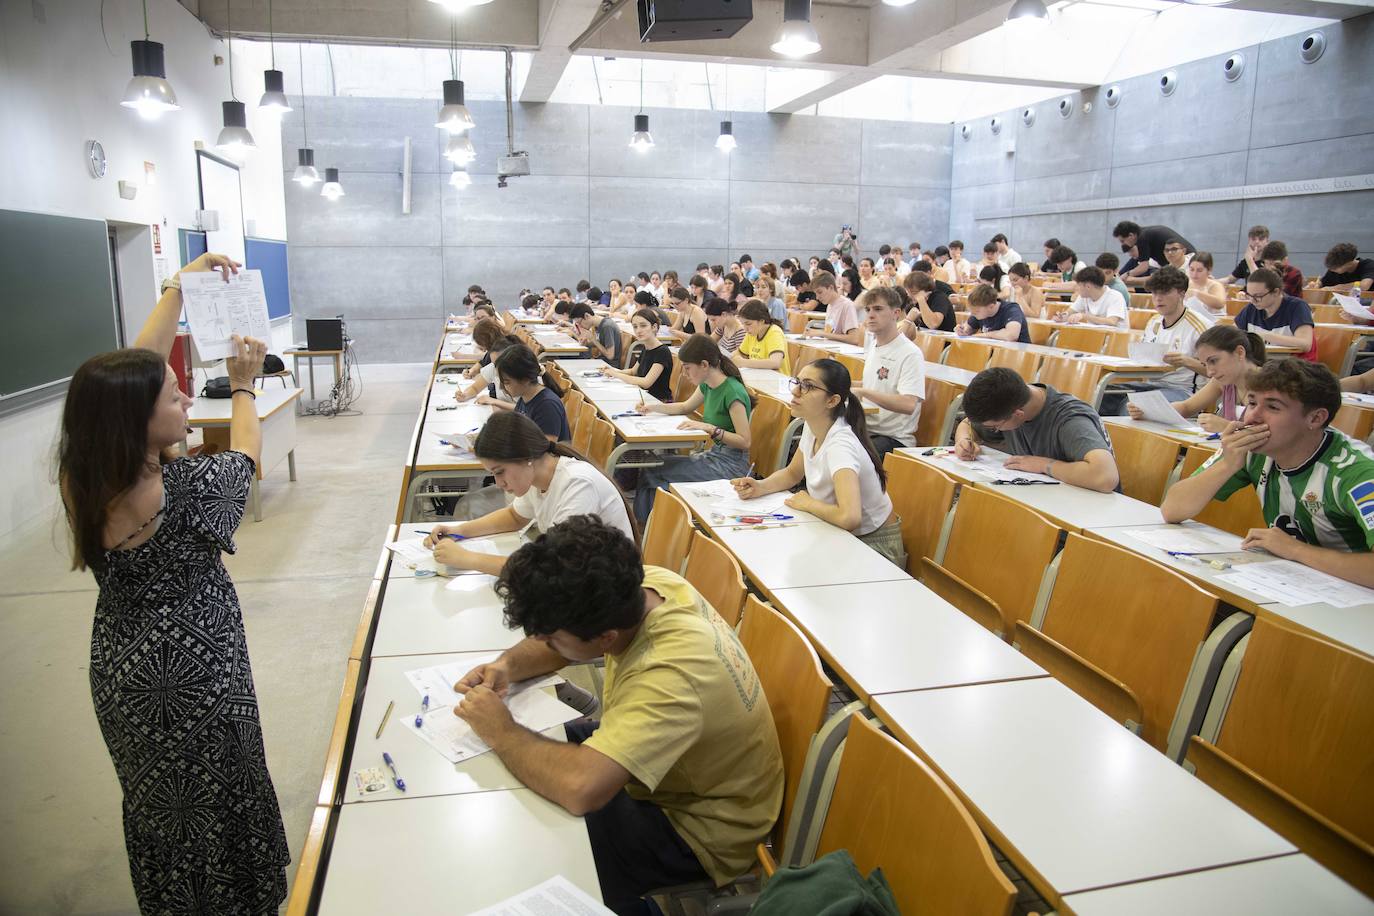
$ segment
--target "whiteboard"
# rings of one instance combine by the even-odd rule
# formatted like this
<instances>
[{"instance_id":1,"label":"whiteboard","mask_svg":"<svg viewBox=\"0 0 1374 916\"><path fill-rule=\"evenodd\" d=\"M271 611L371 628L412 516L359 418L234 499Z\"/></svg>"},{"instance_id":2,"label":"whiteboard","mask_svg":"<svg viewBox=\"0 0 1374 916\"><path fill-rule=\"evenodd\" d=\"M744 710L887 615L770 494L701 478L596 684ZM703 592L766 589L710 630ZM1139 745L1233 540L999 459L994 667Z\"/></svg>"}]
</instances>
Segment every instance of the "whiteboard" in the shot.
<instances>
[{"instance_id":1,"label":"whiteboard","mask_svg":"<svg viewBox=\"0 0 1374 916\"><path fill-rule=\"evenodd\" d=\"M219 217L219 230L206 232L208 251L226 255L239 263L247 263L239 166L199 149L197 155L200 186L201 209L218 211Z\"/></svg>"}]
</instances>

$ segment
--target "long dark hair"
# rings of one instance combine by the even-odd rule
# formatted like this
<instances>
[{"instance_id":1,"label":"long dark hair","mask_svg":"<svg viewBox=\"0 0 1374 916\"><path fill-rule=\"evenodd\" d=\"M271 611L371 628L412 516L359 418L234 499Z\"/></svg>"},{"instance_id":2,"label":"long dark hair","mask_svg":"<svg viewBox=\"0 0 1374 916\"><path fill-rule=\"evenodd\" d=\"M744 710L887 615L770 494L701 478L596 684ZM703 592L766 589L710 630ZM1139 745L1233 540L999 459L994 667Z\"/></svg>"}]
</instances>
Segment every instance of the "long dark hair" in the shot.
<instances>
[{"instance_id":1,"label":"long dark hair","mask_svg":"<svg viewBox=\"0 0 1374 916\"><path fill-rule=\"evenodd\" d=\"M886 474L881 460L872 444L867 428L863 406L859 398L851 392L852 381L848 369L838 361L828 358L821 358L810 363L809 367L817 370L827 391L840 397L840 402L832 411L832 419L843 418L853 431L873 464L882 488L886 489Z\"/></svg>"},{"instance_id":2,"label":"long dark hair","mask_svg":"<svg viewBox=\"0 0 1374 916\"><path fill-rule=\"evenodd\" d=\"M79 366L70 383L64 406L58 450L58 474L66 517L73 537L73 570L89 568L98 572L104 569L104 531L110 505L134 486L142 474L154 470L148 460L148 424L166 380L166 361L152 350L128 348L97 355Z\"/></svg>"},{"instance_id":3,"label":"long dark hair","mask_svg":"<svg viewBox=\"0 0 1374 916\"><path fill-rule=\"evenodd\" d=\"M508 378L529 383L539 382L561 399L563 390L550 372L544 370L534 353L529 347L522 343L505 348L495 360L498 378Z\"/></svg>"},{"instance_id":4,"label":"long dark hair","mask_svg":"<svg viewBox=\"0 0 1374 916\"><path fill-rule=\"evenodd\" d=\"M547 454L587 462L605 477L620 496L636 540L640 539L640 530L635 516L624 492L605 471L576 449L564 442L550 442L541 428L527 416L513 411L499 411L492 414L482 427L473 445L473 452L479 459L507 462L533 461Z\"/></svg>"},{"instance_id":5,"label":"long dark hair","mask_svg":"<svg viewBox=\"0 0 1374 916\"><path fill-rule=\"evenodd\" d=\"M1266 348L1263 340L1257 335L1251 332L1241 330L1235 326L1218 324L1209 328L1198 337L1194 346L1204 345L1223 352L1232 352L1239 347L1243 347L1247 360L1256 366L1263 366L1266 361Z\"/></svg>"},{"instance_id":6,"label":"long dark hair","mask_svg":"<svg viewBox=\"0 0 1374 916\"><path fill-rule=\"evenodd\" d=\"M766 304L760 299L755 298L748 300L738 307L738 318L760 321L782 328L782 324L771 315Z\"/></svg>"},{"instance_id":7,"label":"long dark hair","mask_svg":"<svg viewBox=\"0 0 1374 916\"><path fill-rule=\"evenodd\" d=\"M751 410L755 403L753 394L744 383L740 370L733 361L725 357L714 339L703 334L689 336L679 349L678 357L681 363L706 363L712 368L719 369L723 374L740 382L748 393Z\"/></svg>"},{"instance_id":8,"label":"long dark hair","mask_svg":"<svg viewBox=\"0 0 1374 916\"><path fill-rule=\"evenodd\" d=\"M990 283L995 291L1000 293L1002 280L1006 273L998 263L991 265L986 265L979 271L979 280Z\"/></svg>"}]
</instances>

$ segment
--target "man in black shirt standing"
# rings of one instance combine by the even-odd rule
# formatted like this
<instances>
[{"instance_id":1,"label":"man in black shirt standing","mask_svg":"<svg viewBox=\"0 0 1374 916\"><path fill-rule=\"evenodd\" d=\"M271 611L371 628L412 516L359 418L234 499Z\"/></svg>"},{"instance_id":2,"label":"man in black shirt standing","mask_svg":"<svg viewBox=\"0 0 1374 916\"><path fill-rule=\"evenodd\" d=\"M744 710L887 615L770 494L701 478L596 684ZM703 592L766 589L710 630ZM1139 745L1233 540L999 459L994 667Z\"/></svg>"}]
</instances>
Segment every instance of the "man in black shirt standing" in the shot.
<instances>
[{"instance_id":1,"label":"man in black shirt standing","mask_svg":"<svg viewBox=\"0 0 1374 916\"><path fill-rule=\"evenodd\" d=\"M1174 229L1161 225L1142 226L1131 221L1120 221L1113 230L1113 236L1120 242L1123 253L1129 254L1134 264L1128 264L1121 274L1124 278L1136 278L1145 276L1152 270L1149 262L1153 261L1156 268L1168 263L1164 251L1167 241L1176 240L1184 245L1187 253L1196 252L1195 246Z\"/></svg>"}]
</instances>

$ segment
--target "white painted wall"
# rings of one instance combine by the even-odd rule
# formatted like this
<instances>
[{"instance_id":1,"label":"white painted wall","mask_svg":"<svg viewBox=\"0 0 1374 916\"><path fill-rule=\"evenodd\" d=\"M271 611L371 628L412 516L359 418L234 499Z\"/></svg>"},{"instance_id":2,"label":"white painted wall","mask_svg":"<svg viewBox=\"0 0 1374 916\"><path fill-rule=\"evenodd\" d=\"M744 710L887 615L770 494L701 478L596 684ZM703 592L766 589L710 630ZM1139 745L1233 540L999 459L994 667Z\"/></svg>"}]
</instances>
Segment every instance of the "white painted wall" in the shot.
<instances>
[{"instance_id":1,"label":"white painted wall","mask_svg":"<svg viewBox=\"0 0 1374 916\"><path fill-rule=\"evenodd\" d=\"M129 41L143 37L141 0L5 0L0 3L0 187L0 208L29 210L161 227L163 246L173 267L177 256L177 228L193 226L198 197L194 144L198 139L211 149L221 125L220 103L229 97L227 66L214 64L216 54L227 59L226 46L175 0L148 0L151 37L165 45L168 74L182 109L149 123L118 104L131 74ZM60 402L36 407L0 420L0 539L52 511L58 500L48 476L62 408ZM286 238L279 128L271 117L256 114L268 51L266 44L234 42L235 89L248 106L249 126L261 150L242 166L245 218L254 220L260 237ZM123 299L132 324L147 313L156 294L150 247L128 244L127 250L145 249L147 262L124 267ZM110 169L104 180L92 180L85 166L84 143L97 138L105 148ZM135 201L121 200L116 186L120 178L140 184ZM156 164L156 185L145 185L144 161Z\"/></svg>"}]
</instances>

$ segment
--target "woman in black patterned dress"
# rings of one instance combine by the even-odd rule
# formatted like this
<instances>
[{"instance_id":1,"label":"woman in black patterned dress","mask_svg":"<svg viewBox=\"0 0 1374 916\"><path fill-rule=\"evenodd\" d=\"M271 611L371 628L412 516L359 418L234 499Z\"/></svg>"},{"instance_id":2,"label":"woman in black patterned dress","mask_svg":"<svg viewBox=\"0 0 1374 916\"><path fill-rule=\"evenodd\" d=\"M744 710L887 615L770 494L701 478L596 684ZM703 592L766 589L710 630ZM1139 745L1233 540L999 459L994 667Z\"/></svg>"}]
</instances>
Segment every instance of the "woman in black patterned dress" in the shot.
<instances>
[{"instance_id":1,"label":"woman in black patterned dress","mask_svg":"<svg viewBox=\"0 0 1374 916\"><path fill-rule=\"evenodd\" d=\"M91 568L99 587L92 637L90 679L96 714L123 791L123 823L132 879L140 909L144 914L275 914L286 893L287 844L274 788L268 774L240 606L220 553L235 551L232 537L242 517L262 443L252 387L266 348L260 341L235 339L240 356L226 360L233 399L229 452L166 462L164 453L184 440L189 405L167 363L182 305L178 277L164 284L163 294L133 348L94 356L72 378L64 410L58 467L64 503L74 542L74 568ZM182 270L237 272L237 263L209 253Z\"/></svg>"}]
</instances>

